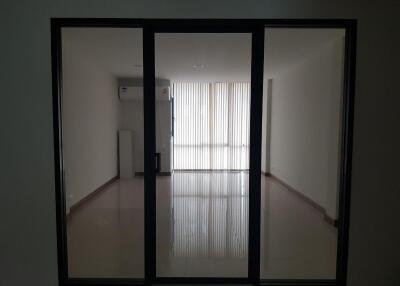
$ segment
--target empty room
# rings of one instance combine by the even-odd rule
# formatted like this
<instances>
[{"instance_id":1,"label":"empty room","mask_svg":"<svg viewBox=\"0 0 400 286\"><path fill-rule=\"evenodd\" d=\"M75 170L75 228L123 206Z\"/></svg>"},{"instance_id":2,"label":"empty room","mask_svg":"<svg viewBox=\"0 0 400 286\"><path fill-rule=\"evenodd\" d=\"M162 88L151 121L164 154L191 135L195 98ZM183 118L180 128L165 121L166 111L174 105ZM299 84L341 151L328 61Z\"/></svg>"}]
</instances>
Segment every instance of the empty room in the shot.
<instances>
[{"instance_id":1,"label":"empty room","mask_svg":"<svg viewBox=\"0 0 400 286\"><path fill-rule=\"evenodd\" d=\"M139 279L145 278L146 244L154 245L155 276L162 278L217 278L246 279L249 275L248 264L256 249L259 256L260 279L283 280L335 280L337 271L338 233L341 150L345 33L344 29L290 28L266 28L264 36L262 103L256 109L253 97L254 45L252 32L218 33L176 33L162 32L154 34L154 79L152 91L146 90L146 53L142 28L67 27L61 29L62 73L62 89L61 112L64 199L62 203L66 219L66 245L68 276L72 279ZM258 200L260 210L258 219L251 217L252 195L257 192L261 195ZM258 250L252 246L254 224L260 225L260 241ZM258 173L251 172L252 152L258 155ZM151 121L145 105L154 104L155 114ZM155 151L150 161L145 157L153 141ZM149 228L154 228L154 241L145 240ZM155 199L146 205L146 196L153 190ZM153 208L154 219L149 218L145 206ZM258 115L260 128L251 127ZM153 122L153 134L149 133L148 122ZM257 144L256 132L261 135ZM150 102L145 96L154 96ZM261 146L256 152L253 146Z\"/></svg>"}]
</instances>

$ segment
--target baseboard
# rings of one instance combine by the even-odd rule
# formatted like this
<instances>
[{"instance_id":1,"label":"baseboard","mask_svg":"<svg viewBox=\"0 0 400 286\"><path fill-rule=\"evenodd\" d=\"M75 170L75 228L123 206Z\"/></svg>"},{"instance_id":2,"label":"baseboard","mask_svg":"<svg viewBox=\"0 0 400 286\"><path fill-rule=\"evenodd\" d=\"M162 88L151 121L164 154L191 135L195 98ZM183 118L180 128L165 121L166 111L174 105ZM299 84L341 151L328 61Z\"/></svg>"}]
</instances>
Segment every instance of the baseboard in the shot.
<instances>
[{"instance_id":1,"label":"baseboard","mask_svg":"<svg viewBox=\"0 0 400 286\"><path fill-rule=\"evenodd\" d=\"M261 171L262 175L269 177L272 175L268 172L266 172L262 171L262 173Z\"/></svg>"},{"instance_id":2,"label":"baseboard","mask_svg":"<svg viewBox=\"0 0 400 286\"><path fill-rule=\"evenodd\" d=\"M83 205L98 195L103 191L110 185L119 179L119 176L117 175L106 182L102 185L86 196L74 204L70 207L70 211L67 215L67 218L70 218L71 214Z\"/></svg>"},{"instance_id":3,"label":"baseboard","mask_svg":"<svg viewBox=\"0 0 400 286\"><path fill-rule=\"evenodd\" d=\"M335 227L337 227L337 220L327 215L326 209L322 206L313 200L294 188L279 178L272 174L268 173L264 175L269 177L297 196L305 202L321 213L323 216L325 221Z\"/></svg>"},{"instance_id":4,"label":"baseboard","mask_svg":"<svg viewBox=\"0 0 400 286\"><path fill-rule=\"evenodd\" d=\"M157 171L156 176L171 176L172 173L170 172L158 172Z\"/></svg>"},{"instance_id":5,"label":"baseboard","mask_svg":"<svg viewBox=\"0 0 400 286\"><path fill-rule=\"evenodd\" d=\"M333 218L326 213L324 215L324 220L328 223L335 227L338 227L338 220Z\"/></svg>"},{"instance_id":6,"label":"baseboard","mask_svg":"<svg viewBox=\"0 0 400 286\"><path fill-rule=\"evenodd\" d=\"M157 175L155 176L171 176L171 172L159 172L155 174ZM135 176L144 176L144 172L135 172Z\"/></svg>"}]
</instances>

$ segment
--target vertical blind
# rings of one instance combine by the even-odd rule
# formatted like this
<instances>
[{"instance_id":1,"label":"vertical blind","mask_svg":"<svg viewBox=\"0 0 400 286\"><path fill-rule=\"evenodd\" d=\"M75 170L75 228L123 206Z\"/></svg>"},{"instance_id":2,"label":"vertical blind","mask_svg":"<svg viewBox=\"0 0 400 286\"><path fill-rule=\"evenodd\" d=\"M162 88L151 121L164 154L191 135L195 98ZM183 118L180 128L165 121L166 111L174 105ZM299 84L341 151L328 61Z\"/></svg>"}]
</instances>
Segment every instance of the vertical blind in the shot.
<instances>
[{"instance_id":1,"label":"vertical blind","mask_svg":"<svg viewBox=\"0 0 400 286\"><path fill-rule=\"evenodd\" d=\"M250 83L233 83L172 83L172 94L174 98L174 146L173 169L178 170L247 170L249 166L249 138L250 116Z\"/></svg>"}]
</instances>

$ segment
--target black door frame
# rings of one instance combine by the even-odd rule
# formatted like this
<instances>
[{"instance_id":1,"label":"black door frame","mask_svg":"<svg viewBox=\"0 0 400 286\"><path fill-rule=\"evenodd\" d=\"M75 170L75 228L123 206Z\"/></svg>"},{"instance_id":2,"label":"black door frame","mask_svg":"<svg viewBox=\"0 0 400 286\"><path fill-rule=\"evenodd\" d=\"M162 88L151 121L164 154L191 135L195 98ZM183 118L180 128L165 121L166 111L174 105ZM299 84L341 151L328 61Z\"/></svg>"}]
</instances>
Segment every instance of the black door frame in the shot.
<instances>
[{"instance_id":1,"label":"black door frame","mask_svg":"<svg viewBox=\"0 0 400 286\"><path fill-rule=\"evenodd\" d=\"M129 285L161 283L236 283L278 285L346 285L350 200L354 102L355 84L356 34L357 24L356 20L340 19L132 19L110 18L51 18L53 118L56 202L58 271L59 285ZM155 153L155 50L154 37L155 33L252 33L251 85L250 148L249 191L249 221L248 278L168 277L156 277L156 207L156 183L154 153ZM145 279L93 278L68 278L68 269L64 177L62 138L62 105L61 30L64 27L143 28L143 66L144 88L144 148L145 214ZM342 114L339 206L336 280L317 280L260 279L260 254L261 164L261 135L264 56L264 28L345 28L345 54Z\"/></svg>"}]
</instances>

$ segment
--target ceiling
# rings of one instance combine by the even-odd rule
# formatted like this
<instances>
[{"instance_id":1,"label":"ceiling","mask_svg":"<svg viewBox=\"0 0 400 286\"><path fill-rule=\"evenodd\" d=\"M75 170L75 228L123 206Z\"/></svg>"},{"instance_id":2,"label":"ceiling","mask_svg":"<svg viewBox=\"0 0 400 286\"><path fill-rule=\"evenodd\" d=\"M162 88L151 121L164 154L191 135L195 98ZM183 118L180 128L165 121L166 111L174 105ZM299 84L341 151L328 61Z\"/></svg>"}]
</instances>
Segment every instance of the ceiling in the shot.
<instances>
[{"instance_id":1,"label":"ceiling","mask_svg":"<svg viewBox=\"0 0 400 286\"><path fill-rule=\"evenodd\" d=\"M204 81L208 82L229 81L250 81L251 47L251 35L242 33L232 34L211 33L207 34L200 33L194 34L178 34L164 33L155 35L156 76L174 81ZM134 28L63 28L62 33L63 48L65 45L74 52L80 53L117 77L141 77L143 73L142 29ZM324 29L277 28L273 29L266 29L265 64L265 78L271 78L300 61L312 55L326 44L344 36L344 30L338 29Z\"/></svg>"},{"instance_id":2,"label":"ceiling","mask_svg":"<svg viewBox=\"0 0 400 286\"><path fill-rule=\"evenodd\" d=\"M265 52L264 57L265 65L265 73L268 78L272 78L285 70L311 56L323 48L324 46L337 40L344 36L344 29L335 29L293 28L270 28L265 30Z\"/></svg>"},{"instance_id":3,"label":"ceiling","mask_svg":"<svg viewBox=\"0 0 400 286\"><path fill-rule=\"evenodd\" d=\"M96 62L98 66L103 68L118 77L131 77L142 76L143 55L142 38L142 29L130 28L62 28L62 48L68 47L70 53L78 53L92 61Z\"/></svg>"},{"instance_id":4,"label":"ceiling","mask_svg":"<svg viewBox=\"0 0 400 286\"><path fill-rule=\"evenodd\" d=\"M172 81L191 81L220 82L250 81L251 73L251 34L227 34L214 33L205 34L201 33L195 34L168 34L155 34L156 74L163 78L168 78Z\"/></svg>"}]
</instances>

